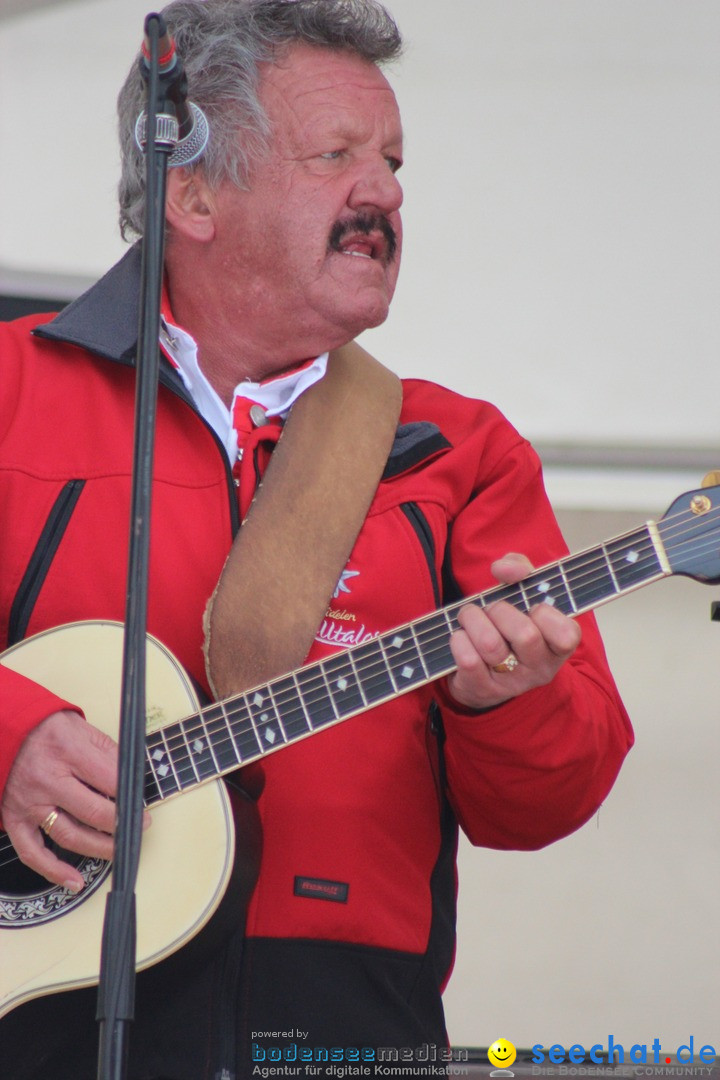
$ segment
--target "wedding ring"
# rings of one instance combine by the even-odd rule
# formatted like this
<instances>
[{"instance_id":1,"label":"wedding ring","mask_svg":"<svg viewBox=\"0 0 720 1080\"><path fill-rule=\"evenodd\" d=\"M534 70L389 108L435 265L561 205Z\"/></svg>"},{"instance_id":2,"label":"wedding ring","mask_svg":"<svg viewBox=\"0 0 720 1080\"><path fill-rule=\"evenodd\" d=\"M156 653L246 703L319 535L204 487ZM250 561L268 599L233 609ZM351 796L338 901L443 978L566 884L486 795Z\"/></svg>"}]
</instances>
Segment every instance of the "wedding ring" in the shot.
<instances>
[{"instance_id":1,"label":"wedding ring","mask_svg":"<svg viewBox=\"0 0 720 1080\"><path fill-rule=\"evenodd\" d=\"M47 836L50 836L51 831L57 820L59 815L58 809L53 809L40 824L39 827Z\"/></svg>"},{"instance_id":2,"label":"wedding ring","mask_svg":"<svg viewBox=\"0 0 720 1080\"><path fill-rule=\"evenodd\" d=\"M519 664L517 657L512 652L507 655L504 661L499 664L492 666L492 670L498 673L508 673L513 671Z\"/></svg>"}]
</instances>

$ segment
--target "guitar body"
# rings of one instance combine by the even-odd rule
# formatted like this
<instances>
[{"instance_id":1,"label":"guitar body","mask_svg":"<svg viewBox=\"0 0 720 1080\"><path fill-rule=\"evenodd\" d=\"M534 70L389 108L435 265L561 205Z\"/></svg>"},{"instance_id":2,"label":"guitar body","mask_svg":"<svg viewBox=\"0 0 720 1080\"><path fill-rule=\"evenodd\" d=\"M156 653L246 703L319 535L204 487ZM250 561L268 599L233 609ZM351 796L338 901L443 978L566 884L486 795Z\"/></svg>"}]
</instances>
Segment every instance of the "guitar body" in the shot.
<instances>
[{"instance_id":1,"label":"guitar body","mask_svg":"<svg viewBox=\"0 0 720 1080\"><path fill-rule=\"evenodd\" d=\"M234 860L234 830L229 800L222 781L212 780L175 799L156 804L152 810L152 826L144 833L137 885L137 969L153 965L178 950L203 928L219 905L231 876ZM82 859L77 863L88 884L76 897L32 874L24 882L22 868L8 859L9 837L0 831L0 1017L25 1001L47 994L97 984L106 896L111 886L110 864L96 859ZM109 622L83 622L68 625L30 638L3 654L0 662L78 705L95 726L118 739L123 643L123 625ZM199 707L187 674L156 639L147 639L147 693L148 731L162 728Z\"/></svg>"}]
</instances>

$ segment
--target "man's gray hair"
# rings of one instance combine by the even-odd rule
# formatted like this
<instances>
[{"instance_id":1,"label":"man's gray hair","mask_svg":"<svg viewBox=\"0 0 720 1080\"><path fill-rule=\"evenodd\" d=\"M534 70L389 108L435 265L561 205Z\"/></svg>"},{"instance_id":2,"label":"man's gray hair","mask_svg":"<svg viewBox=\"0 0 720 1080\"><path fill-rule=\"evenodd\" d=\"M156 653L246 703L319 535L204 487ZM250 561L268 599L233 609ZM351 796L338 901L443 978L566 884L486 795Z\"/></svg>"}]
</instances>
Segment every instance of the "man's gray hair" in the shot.
<instances>
[{"instance_id":1,"label":"man's gray hair","mask_svg":"<svg viewBox=\"0 0 720 1080\"><path fill-rule=\"evenodd\" d=\"M377 0L175 0L161 10L188 76L188 98L207 115L211 135L202 159L189 168L201 168L212 188L229 179L242 188L247 185L250 167L266 150L270 133L268 121L258 98L259 64L275 58L297 42L349 52L378 65L399 57L403 43L396 23ZM134 140L136 119L145 107L145 84L135 62L118 97L118 111L122 166L119 193L121 233L126 240L143 234L145 196L145 161Z\"/></svg>"}]
</instances>

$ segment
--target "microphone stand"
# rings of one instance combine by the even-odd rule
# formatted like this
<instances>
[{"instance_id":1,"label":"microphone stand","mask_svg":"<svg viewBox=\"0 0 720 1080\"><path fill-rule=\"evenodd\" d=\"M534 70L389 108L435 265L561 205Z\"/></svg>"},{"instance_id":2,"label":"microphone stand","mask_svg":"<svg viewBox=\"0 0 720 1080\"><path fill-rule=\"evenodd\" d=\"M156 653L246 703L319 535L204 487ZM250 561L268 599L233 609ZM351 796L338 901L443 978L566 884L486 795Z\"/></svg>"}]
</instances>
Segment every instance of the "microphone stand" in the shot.
<instances>
[{"instance_id":1,"label":"microphone stand","mask_svg":"<svg viewBox=\"0 0 720 1080\"><path fill-rule=\"evenodd\" d=\"M126 1073L128 1054L128 1028L134 1017L136 941L135 885L141 845L145 767L146 679L146 637L152 471L159 360L159 335L164 243L164 213L168 159L177 141L177 122L173 133L159 135L158 118L164 127L176 117L170 99L177 97L182 68L161 75L158 59L160 39L168 33L162 16L150 13L144 24L150 56L143 73L148 80L145 231L142 244L142 288L136 368L135 424L131 514L122 676L116 828L112 883L106 906L96 1018L99 1024L98 1080L121 1080Z\"/></svg>"}]
</instances>

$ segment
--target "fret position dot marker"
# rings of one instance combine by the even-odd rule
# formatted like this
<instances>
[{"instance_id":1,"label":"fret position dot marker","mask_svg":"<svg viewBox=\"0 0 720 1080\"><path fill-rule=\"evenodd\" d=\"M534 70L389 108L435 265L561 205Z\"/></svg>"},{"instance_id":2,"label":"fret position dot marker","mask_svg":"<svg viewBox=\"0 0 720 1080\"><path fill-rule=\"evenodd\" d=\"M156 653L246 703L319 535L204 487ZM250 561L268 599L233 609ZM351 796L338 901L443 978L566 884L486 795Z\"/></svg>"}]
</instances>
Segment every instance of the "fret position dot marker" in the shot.
<instances>
[{"instance_id":1,"label":"fret position dot marker","mask_svg":"<svg viewBox=\"0 0 720 1080\"><path fill-rule=\"evenodd\" d=\"M633 550L627 554L626 559L627 562L633 564L637 563L640 557L637 551Z\"/></svg>"},{"instance_id":2,"label":"fret position dot marker","mask_svg":"<svg viewBox=\"0 0 720 1080\"><path fill-rule=\"evenodd\" d=\"M347 678L341 677L337 682L337 687L342 693L347 689L349 684Z\"/></svg>"},{"instance_id":3,"label":"fret position dot marker","mask_svg":"<svg viewBox=\"0 0 720 1080\"><path fill-rule=\"evenodd\" d=\"M393 638L391 643L393 647L399 649L404 643L404 639L398 635Z\"/></svg>"},{"instance_id":4,"label":"fret position dot marker","mask_svg":"<svg viewBox=\"0 0 720 1080\"><path fill-rule=\"evenodd\" d=\"M549 593L551 586L549 582L543 580L537 587L538 591L542 593Z\"/></svg>"},{"instance_id":5,"label":"fret position dot marker","mask_svg":"<svg viewBox=\"0 0 720 1080\"><path fill-rule=\"evenodd\" d=\"M157 748L152 755L153 759L157 761L161 761L165 755L163 751Z\"/></svg>"},{"instance_id":6,"label":"fret position dot marker","mask_svg":"<svg viewBox=\"0 0 720 1080\"><path fill-rule=\"evenodd\" d=\"M205 748L205 744L202 740L198 739L193 744L193 748L197 755L202 754Z\"/></svg>"},{"instance_id":7,"label":"fret position dot marker","mask_svg":"<svg viewBox=\"0 0 720 1080\"><path fill-rule=\"evenodd\" d=\"M276 740L276 736L275 732L271 729L267 729L265 733L265 739L272 745Z\"/></svg>"},{"instance_id":8,"label":"fret position dot marker","mask_svg":"<svg viewBox=\"0 0 720 1080\"><path fill-rule=\"evenodd\" d=\"M258 708L262 705L264 700L262 695L258 692L253 698L253 702Z\"/></svg>"},{"instance_id":9,"label":"fret position dot marker","mask_svg":"<svg viewBox=\"0 0 720 1080\"><path fill-rule=\"evenodd\" d=\"M401 675L406 679L410 679L413 674L414 669L407 665L401 670Z\"/></svg>"}]
</instances>

